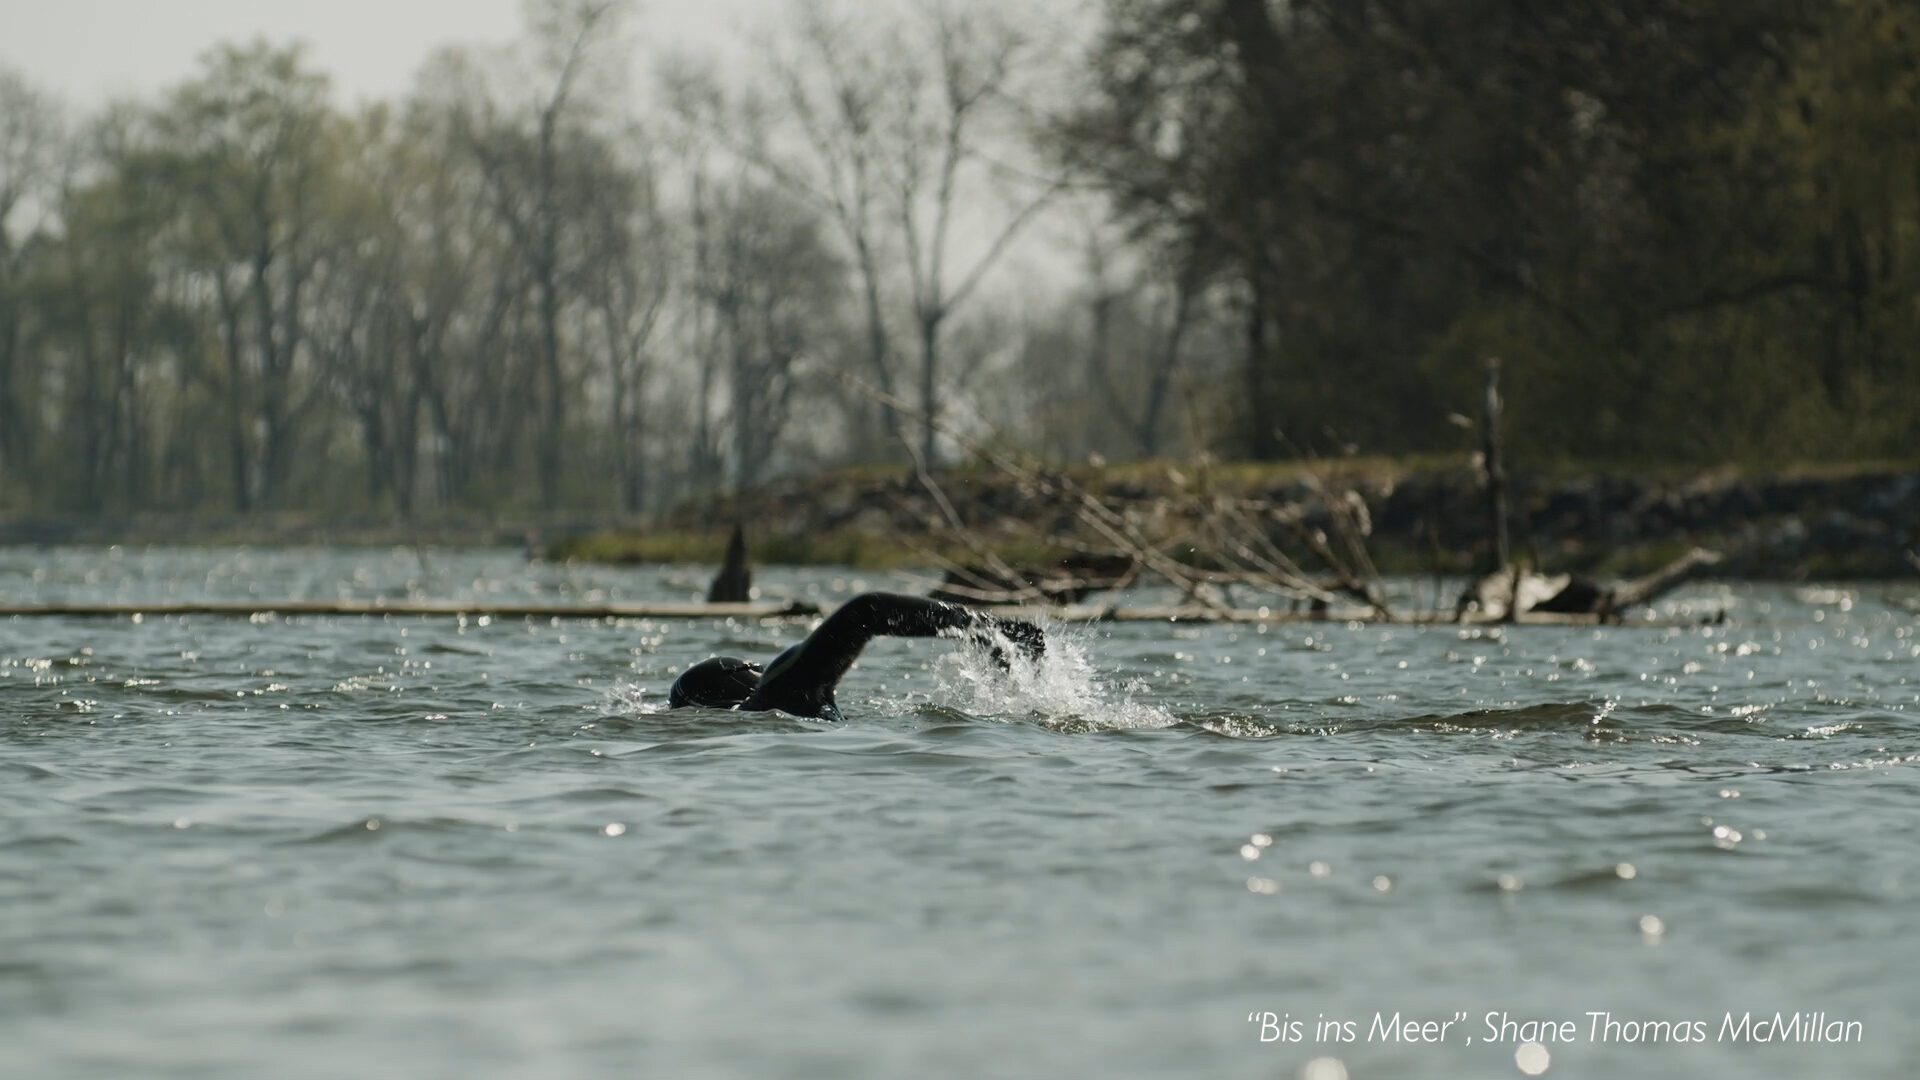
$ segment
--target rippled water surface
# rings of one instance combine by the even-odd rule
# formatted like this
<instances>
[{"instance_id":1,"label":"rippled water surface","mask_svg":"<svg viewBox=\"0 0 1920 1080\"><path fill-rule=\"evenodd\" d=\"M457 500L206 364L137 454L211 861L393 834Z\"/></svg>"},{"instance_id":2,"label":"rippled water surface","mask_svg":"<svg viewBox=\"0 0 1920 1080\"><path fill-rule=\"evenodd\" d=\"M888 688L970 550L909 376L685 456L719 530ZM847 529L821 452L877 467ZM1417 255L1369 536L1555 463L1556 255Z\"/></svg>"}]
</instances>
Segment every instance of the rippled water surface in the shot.
<instances>
[{"instance_id":1,"label":"rippled water surface","mask_svg":"<svg viewBox=\"0 0 1920 1080\"><path fill-rule=\"evenodd\" d=\"M1920 888L1920 588L1711 587L1669 609L1689 621L1726 608L1727 626L1489 631L1353 626L1061 626L1047 667L1003 679L947 642L879 642L841 688L842 727L762 715L658 711L674 671L715 651L767 658L805 625L417 618L0 619L0 1075L36 1077L1294 1077L1315 1058L1337 1058L1349 1077L1518 1076L1514 1043L1476 1038L1484 1012L1579 1021L1581 1040L1550 1045L1549 1076L1903 1076L1919 1054ZM0 602L413 596L531 600L687 598L702 584L687 572L528 566L511 553L0 550ZM1862 1022L1860 1043L1592 1044L1586 1012L1672 1021L1802 1011ZM837 599L860 587L902 587L883 575L763 574L766 592ZM1470 1021L1437 1046L1363 1039L1380 1012ZM1306 1020L1305 1041L1264 1043L1250 1013ZM1359 1020L1361 1042L1314 1042L1319 1018Z\"/></svg>"}]
</instances>

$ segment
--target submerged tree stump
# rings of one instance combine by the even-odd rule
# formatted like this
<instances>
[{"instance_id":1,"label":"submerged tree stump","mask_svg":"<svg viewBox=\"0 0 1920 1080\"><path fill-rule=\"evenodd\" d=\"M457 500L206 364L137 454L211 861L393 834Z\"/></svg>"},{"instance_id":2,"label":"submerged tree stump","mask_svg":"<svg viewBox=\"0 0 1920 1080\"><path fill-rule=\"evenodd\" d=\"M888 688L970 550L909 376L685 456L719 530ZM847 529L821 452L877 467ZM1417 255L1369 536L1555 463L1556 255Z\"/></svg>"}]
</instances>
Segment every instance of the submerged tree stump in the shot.
<instances>
[{"instance_id":1,"label":"submerged tree stump","mask_svg":"<svg viewBox=\"0 0 1920 1080\"><path fill-rule=\"evenodd\" d=\"M742 525L735 523L726 550L721 568L713 580L707 595L708 603L745 603L751 600L752 580Z\"/></svg>"}]
</instances>

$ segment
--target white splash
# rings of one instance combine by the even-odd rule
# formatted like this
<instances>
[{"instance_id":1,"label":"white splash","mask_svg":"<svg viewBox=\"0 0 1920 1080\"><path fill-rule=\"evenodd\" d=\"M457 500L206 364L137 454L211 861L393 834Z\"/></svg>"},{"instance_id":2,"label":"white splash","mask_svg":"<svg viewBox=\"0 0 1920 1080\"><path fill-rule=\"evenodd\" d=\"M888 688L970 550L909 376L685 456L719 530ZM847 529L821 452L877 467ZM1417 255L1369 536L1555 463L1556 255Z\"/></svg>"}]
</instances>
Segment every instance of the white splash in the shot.
<instances>
[{"instance_id":1,"label":"white splash","mask_svg":"<svg viewBox=\"0 0 1920 1080\"><path fill-rule=\"evenodd\" d=\"M1084 631L1072 632L1048 625L1046 652L1038 663L1023 659L1018 648L1004 640L999 643L1004 654L1013 658L1011 670L1004 670L979 648L960 648L933 663L937 700L970 713L998 716L1033 716L1048 727L1076 731L1130 730L1169 727L1179 719L1162 708L1134 700L1134 695L1147 687L1137 681L1114 686L1100 676L1089 658Z\"/></svg>"},{"instance_id":2,"label":"white splash","mask_svg":"<svg viewBox=\"0 0 1920 1080\"><path fill-rule=\"evenodd\" d=\"M1180 719L1164 709L1134 700L1134 695L1149 689L1143 681L1111 684L1098 674L1089 658L1084 628L1047 626L1047 651L1038 664L1025 659L1017 645L1000 639L1001 652L1012 659L1011 670L1002 669L982 648L961 646L938 658L930 667L935 681L930 701L977 715L1029 717L1054 730L1078 732L1164 728L1178 723ZM604 692L605 709L616 715L660 714L669 711L664 690L638 681L622 680ZM897 699L890 704L903 707L908 703Z\"/></svg>"},{"instance_id":3,"label":"white splash","mask_svg":"<svg viewBox=\"0 0 1920 1080\"><path fill-rule=\"evenodd\" d=\"M616 714L652 714L666 711L667 706L664 693L654 690L649 701L649 689L645 684L628 680L622 680L606 691L605 702L607 710Z\"/></svg>"}]
</instances>

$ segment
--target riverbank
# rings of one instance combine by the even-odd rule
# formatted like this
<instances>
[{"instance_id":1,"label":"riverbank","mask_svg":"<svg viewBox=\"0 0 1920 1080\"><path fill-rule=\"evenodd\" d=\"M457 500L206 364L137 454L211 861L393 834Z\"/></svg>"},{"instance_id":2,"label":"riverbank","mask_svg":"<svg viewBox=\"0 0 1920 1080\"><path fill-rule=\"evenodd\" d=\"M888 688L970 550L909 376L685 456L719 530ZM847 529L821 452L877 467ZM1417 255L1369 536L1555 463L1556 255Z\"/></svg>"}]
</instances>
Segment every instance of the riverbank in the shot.
<instances>
[{"instance_id":1,"label":"riverbank","mask_svg":"<svg viewBox=\"0 0 1920 1080\"><path fill-rule=\"evenodd\" d=\"M520 547L537 557L607 563L718 563L732 521L746 522L755 563L889 569L979 558L947 528L945 513L918 478L902 470L862 469L779 483L648 521L608 516L493 518L458 516L412 521L305 513L238 515L144 515L119 520L0 517L0 545L68 545ZM1511 478L1515 549L1548 569L1612 577L1643 573L1698 545L1728 554L1719 576L1760 580L1901 579L1917 575L1908 553L1920 542L1920 464L1873 462L1761 472L1728 469L1629 473L1564 469L1516 472ZM1329 463L1130 463L1068 470L1076 484L1159 521L1156 531L1177 546L1179 508L1217 498L1310 503L1314 486L1350 487L1366 500L1371 524L1370 550L1384 573L1468 573L1485 554L1484 502L1477 473L1466 458L1352 458ZM990 469L969 468L941 473L938 484L954 510L1000 558L1015 564L1046 563L1066 554L1073 509Z\"/></svg>"},{"instance_id":2,"label":"riverbank","mask_svg":"<svg viewBox=\"0 0 1920 1080\"><path fill-rule=\"evenodd\" d=\"M1909 553L1920 540L1920 465L1866 463L1757 473L1727 469L1658 475L1568 471L1518 472L1511 479L1515 550L1545 569L1614 577L1647 573L1697 545L1727 554L1718 576L1758 580L1901 579L1917 574ZM1312 466L1233 464L1201 469L1165 462L1071 470L1078 485L1137 512L1177 547L1181 508L1223 498L1311 504L1316 487L1351 488L1366 500L1371 525L1369 549L1383 573L1467 573L1480 564L1486 549L1485 502L1477 472L1467 460L1358 458ZM942 508L915 476L860 473L824 477L775 486L645 529L598 530L557 540L544 549L549 556L600 562L717 561L726 541L724 523L746 521L756 560L774 563L825 563L880 568L929 563L929 554L966 563L978 555L952 535ZM1043 563L1067 554L1068 547L1044 539L1073 532L1073 508L994 471L971 470L942 474L939 486L956 514L1008 563Z\"/></svg>"}]
</instances>

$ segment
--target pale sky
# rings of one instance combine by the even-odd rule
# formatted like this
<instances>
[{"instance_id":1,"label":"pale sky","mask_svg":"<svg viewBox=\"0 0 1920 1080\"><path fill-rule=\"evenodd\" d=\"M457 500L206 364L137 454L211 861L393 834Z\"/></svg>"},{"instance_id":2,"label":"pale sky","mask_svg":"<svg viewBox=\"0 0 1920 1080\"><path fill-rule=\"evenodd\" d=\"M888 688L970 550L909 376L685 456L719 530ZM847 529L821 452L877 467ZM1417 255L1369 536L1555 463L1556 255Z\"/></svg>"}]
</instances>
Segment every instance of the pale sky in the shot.
<instances>
[{"instance_id":1,"label":"pale sky","mask_svg":"<svg viewBox=\"0 0 1920 1080\"><path fill-rule=\"evenodd\" d=\"M79 110L93 109L119 96L146 99L196 74L199 56L216 43L264 37L273 43L306 42L312 64L332 79L335 104L347 107L371 100L396 100L407 94L423 61L441 45L498 46L520 36L522 0L0 0L0 65L24 74L30 84ZM640 85L646 85L642 66L649 55L681 51L725 64L751 55L751 39L779 25L796 0L636 0L636 16L628 27ZM995 277L1011 272L1015 280L1057 276L1059 267L1076 257L1054 234L1060 225L1049 214L1017 243ZM1079 23L1091 0L1028 0L1027 15L1038 24ZM963 254L984 246L998 225L963 228L955 246ZM854 7L879 0L846 0Z\"/></svg>"},{"instance_id":2,"label":"pale sky","mask_svg":"<svg viewBox=\"0 0 1920 1080\"><path fill-rule=\"evenodd\" d=\"M333 78L337 101L344 104L405 94L421 61L440 44L504 44L519 32L521 0L0 0L0 62L24 74L33 84L73 104L88 108L116 96L146 97L193 74L199 54L217 42L265 37L276 43L307 41L314 64ZM746 33L779 16L791 0L641 0L632 35L641 48L683 48L724 57Z\"/></svg>"}]
</instances>

